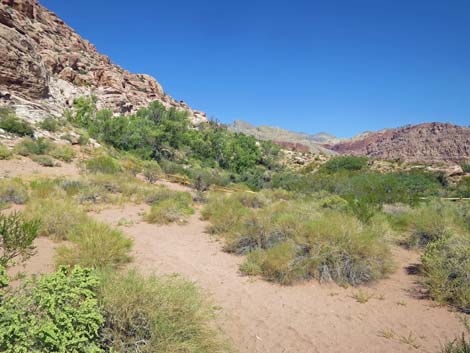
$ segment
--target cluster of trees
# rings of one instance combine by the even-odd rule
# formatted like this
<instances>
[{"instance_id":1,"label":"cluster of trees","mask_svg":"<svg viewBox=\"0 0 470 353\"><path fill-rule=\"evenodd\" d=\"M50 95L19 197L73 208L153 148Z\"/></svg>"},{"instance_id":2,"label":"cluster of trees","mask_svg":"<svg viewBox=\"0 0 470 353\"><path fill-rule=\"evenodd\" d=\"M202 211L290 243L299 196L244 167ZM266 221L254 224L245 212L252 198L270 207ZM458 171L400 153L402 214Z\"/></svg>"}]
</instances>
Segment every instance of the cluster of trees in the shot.
<instances>
[{"instance_id":1,"label":"cluster of trees","mask_svg":"<svg viewBox=\"0 0 470 353\"><path fill-rule=\"evenodd\" d=\"M91 137L95 138L120 150L131 152L144 159L168 160L193 163L206 167L225 169L235 174L241 175L259 167L266 169L276 168L275 161L280 149L270 142L258 142L255 138L241 134L231 132L222 125L212 121L195 127L190 122L187 112L165 107L159 102L153 102L146 108L142 108L134 114L115 116L108 110L96 110L96 97L83 97L75 101L74 111L68 114L68 119L74 124L87 129Z\"/></svg>"}]
</instances>

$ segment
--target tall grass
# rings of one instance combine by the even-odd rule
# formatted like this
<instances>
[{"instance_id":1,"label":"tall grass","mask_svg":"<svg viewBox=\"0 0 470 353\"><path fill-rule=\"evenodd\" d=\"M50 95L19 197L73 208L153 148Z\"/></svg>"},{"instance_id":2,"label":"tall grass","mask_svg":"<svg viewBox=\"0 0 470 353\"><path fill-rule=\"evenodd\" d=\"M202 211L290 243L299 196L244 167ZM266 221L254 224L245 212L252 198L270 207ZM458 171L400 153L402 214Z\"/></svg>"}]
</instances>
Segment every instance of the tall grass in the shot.
<instances>
[{"instance_id":1,"label":"tall grass","mask_svg":"<svg viewBox=\"0 0 470 353\"><path fill-rule=\"evenodd\" d=\"M106 224L88 220L74 226L70 231L67 238L74 244L70 245L62 245L57 248L55 261L57 266L64 265L71 267L78 265L94 268L117 267L130 261L129 253L133 244L132 240L126 237L122 231L112 228Z\"/></svg>"},{"instance_id":2,"label":"tall grass","mask_svg":"<svg viewBox=\"0 0 470 353\"><path fill-rule=\"evenodd\" d=\"M338 283L356 285L382 278L392 271L393 263L388 241L390 231L383 219L375 218L365 225L346 211L337 211L324 206L324 198L316 199L308 198L276 201L269 193L264 195L236 194L228 196L212 194L202 213L204 218L210 221L210 232L223 235L225 242L225 251L248 255L240 270L248 274L259 274L270 280L286 284L310 278L316 278L321 281L333 280ZM332 200L331 205L341 204L341 200Z\"/></svg>"},{"instance_id":3,"label":"tall grass","mask_svg":"<svg viewBox=\"0 0 470 353\"><path fill-rule=\"evenodd\" d=\"M145 220L151 223L166 224L175 222L178 223L184 223L188 217L194 213L194 210L192 206L192 196L187 192L183 192L173 191L165 188L161 188L150 195L147 200L152 205L150 211L145 216Z\"/></svg>"},{"instance_id":4,"label":"tall grass","mask_svg":"<svg viewBox=\"0 0 470 353\"><path fill-rule=\"evenodd\" d=\"M29 196L27 185L20 180L22 179L16 178L11 179L0 179L0 205L10 205L11 203L16 204L24 204L28 200Z\"/></svg>"},{"instance_id":5,"label":"tall grass","mask_svg":"<svg viewBox=\"0 0 470 353\"><path fill-rule=\"evenodd\" d=\"M32 219L41 219L40 235L49 237L55 240L69 240L70 232L73 228L88 220L88 217L83 210L83 209L70 199L66 199L62 200L58 199L36 199L28 203L24 213Z\"/></svg>"},{"instance_id":6,"label":"tall grass","mask_svg":"<svg viewBox=\"0 0 470 353\"><path fill-rule=\"evenodd\" d=\"M431 297L442 303L448 303L466 312L470 312L470 236L467 234L462 235L456 234L452 234L428 245L422 257L423 269L425 276L425 284Z\"/></svg>"},{"instance_id":7,"label":"tall grass","mask_svg":"<svg viewBox=\"0 0 470 353\"><path fill-rule=\"evenodd\" d=\"M221 338L220 334L211 324L214 314L213 308L198 287L193 283L176 276L159 278L155 276L145 277L133 270L123 274L106 274L102 276L102 283L100 287L101 306L105 314L106 322L102 334L103 343L118 352L125 353L137 352L146 353L158 352L163 353L219 353L228 351L227 346Z\"/></svg>"}]
</instances>

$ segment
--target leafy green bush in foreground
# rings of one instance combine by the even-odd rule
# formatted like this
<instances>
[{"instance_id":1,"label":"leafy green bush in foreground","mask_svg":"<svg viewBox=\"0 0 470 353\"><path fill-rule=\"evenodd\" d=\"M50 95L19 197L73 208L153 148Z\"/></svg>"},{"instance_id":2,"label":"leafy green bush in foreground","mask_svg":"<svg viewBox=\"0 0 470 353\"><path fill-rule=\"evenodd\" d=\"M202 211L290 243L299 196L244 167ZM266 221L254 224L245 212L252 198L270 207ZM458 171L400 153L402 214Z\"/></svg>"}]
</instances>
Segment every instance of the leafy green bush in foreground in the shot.
<instances>
[{"instance_id":1,"label":"leafy green bush in foreground","mask_svg":"<svg viewBox=\"0 0 470 353\"><path fill-rule=\"evenodd\" d=\"M100 329L105 322L99 308L96 293L98 278L88 270L77 267L69 273L63 266L55 274L46 275L35 281L26 283L20 288L0 298L0 351L6 353L29 352L70 352L85 353L92 352L96 353L103 352L98 343Z\"/></svg>"}]
</instances>

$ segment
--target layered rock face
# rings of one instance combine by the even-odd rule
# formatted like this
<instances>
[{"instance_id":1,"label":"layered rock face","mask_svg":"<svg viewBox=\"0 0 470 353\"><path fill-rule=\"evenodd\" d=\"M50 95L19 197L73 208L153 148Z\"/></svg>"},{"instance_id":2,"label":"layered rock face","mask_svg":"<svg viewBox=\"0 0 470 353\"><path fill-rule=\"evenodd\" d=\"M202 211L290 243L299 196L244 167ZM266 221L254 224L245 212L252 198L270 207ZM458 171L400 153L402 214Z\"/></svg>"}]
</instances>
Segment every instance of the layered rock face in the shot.
<instances>
[{"instance_id":1,"label":"layered rock face","mask_svg":"<svg viewBox=\"0 0 470 353\"><path fill-rule=\"evenodd\" d=\"M19 114L36 121L47 115L61 115L64 109L70 107L74 99L80 96L92 94L97 95L99 107L111 108L115 113L132 112L156 100L161 101L165 106L188 110L194 123L199 123L207 120L203 112L193 110L182 101L177 101L165 94L160 84L152 76L141 74L134 74L112 63L108 57L99 53L91 43L81 37L53 13L44 8L35 0L0 0L0 104L12 106Z\"/></svg>"},{"instance_id":2,"label":"layered rock face","mask_svg":"<svg viewBox=\"0 0 470 353\"><path fill-rule=\"evenodd\" d=\"M459 163L465 161L470 161L470 127L459 126L446 123L425 123L423 124L407 126L395 129L389 129L373 133L368 133L361 136L332 145L327 147L341 154L362 155L374 158L393 160L398 159L410 162L450 162Z\"/></svg>"}]
</instances>

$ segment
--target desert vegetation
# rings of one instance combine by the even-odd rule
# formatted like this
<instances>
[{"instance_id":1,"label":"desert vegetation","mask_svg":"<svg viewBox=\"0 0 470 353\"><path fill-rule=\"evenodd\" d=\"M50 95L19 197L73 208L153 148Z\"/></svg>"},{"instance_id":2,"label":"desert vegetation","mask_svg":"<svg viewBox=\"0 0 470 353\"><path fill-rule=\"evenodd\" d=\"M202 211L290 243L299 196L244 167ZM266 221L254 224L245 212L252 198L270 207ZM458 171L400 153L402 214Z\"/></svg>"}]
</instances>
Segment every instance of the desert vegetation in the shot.
<instances>
[{"instance_id":1,"label":"desert vegetation","mask_svg":"<svg viewBox=\"0 0 470 353\"><path fill-rule=\"evenodd\" d=\"M157 102L129 116L112 117L109 111L97 111L92 97L77 100L65 120L47 119L38 127L53 133L70 123L83 137L82 146L76 146L29 134L11 111L3 115L8 131L21 136L13 149L0 146L0 159L26 157L44 166L54 166L60 163L75 163L81 173L74 178L33 176L0 179L0 205L2 209L23 205L22 212L0 216L2 242L0 311L6 318L0 325L0 348L6 352L14 352L15 347L48 351L189 352L224 352L230 349L213 325L214 309L197 286L178 276L146 276L125 267L132 263L131 249L134 243L122 230L94 220L89 213L114 205L147 204L149 208L139 216L147 223L184 225L196 211L208 222L207 232L223 240L223 250L243 257L239 270L244 274L287 285L308 281L335 282L343 287L358 286L353 296L358 303L366 304L373 295L359 287L385 278L394 273L397 264L392 250L399 246L419 252L421 283L428 297L464 312L470 312L470 287L468 283L470 247L470 203L441 201L444 196L465 197L470 190L467 176L454 183L441 174L420 169L378 172L367 158L348 156L330 158L299 170L281 164L282 154L278 146L227 130L225 126L212 121L193 128L184 112L167 109ZM55 251L55 272L11 287L5 269L34 255L34 240L38 235L59 243ZM160 179L178 181L192 188L192 192L171 190L158 184ZM464 337L443 346L446 352L464 352L469 345ZM88 136L99 141L101 147L86 145ZM65 313L59 317L54 308L58 307ZM66 332L69 339L59 336L57 332Z\"/></svg>"}]
</instances>

